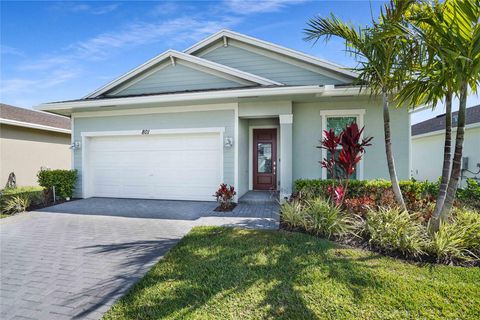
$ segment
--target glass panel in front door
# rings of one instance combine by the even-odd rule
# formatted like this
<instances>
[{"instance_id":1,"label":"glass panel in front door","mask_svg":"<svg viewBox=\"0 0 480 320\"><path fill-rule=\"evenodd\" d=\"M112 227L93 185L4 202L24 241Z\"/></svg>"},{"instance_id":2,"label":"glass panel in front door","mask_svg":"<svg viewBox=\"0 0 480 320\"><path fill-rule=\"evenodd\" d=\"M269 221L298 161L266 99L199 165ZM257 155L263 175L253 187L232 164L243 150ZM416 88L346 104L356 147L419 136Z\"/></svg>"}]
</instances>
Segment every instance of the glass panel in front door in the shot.
<instances>
[{"instance_id":1,"label":"glass panel in front door","mask_svg":"<svg viewBox=\"0 0 480 320\"><path fill-rule=\"evenodd\" d=\"M257 146L257 172L260 173L272 173L272 144L270 143L258 143Z\"/></svg>"}]
</instances>

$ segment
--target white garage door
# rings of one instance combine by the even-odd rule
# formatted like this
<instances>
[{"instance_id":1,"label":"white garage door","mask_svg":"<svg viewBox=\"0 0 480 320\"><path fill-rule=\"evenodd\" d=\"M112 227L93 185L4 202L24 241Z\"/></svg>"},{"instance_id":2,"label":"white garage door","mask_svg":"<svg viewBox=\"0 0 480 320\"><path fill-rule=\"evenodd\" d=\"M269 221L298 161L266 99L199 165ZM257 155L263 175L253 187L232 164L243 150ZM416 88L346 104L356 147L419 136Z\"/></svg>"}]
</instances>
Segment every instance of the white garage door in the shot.
<instances>
[{"instance_id":1,"label":"white garage door","mask_svg":"<svg viewBox=\"0 0 480 320\"><path fill-rule=\"evenodd\" d=\"M150 135L95 137L89 139L87 150L86 178L87 188L86 195L96 197L197 200L214 201L213 195L222 179L222 143L219 133L197 133L193 134L162 134Z\"/></svg>"}]
</instances>

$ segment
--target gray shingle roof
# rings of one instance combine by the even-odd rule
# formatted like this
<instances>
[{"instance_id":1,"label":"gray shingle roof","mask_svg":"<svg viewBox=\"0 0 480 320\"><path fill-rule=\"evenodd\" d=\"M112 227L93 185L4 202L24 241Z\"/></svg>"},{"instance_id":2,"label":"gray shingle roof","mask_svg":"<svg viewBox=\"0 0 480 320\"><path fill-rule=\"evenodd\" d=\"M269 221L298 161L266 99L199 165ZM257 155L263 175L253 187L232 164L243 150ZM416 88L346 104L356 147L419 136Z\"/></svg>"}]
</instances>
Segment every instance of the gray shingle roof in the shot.
<instances>
[{"instance_id":1,"label":"gray shingle roof","mask_svg":"<svg viewBox=\"0 0 480 320\"><path fill-rule=\"evenodd\" d=\"M70 118L32 110L17 107L5 104L0 103L0 118L35 124L63 129L70 129Z\"/></svg>"},{"instance_id":2,"label":"gray shingle roof","mask_svg":"<svg viewBox=\"0 0 480 320\"><path fill-rule=\"evenodd\" d=\"M436 117L416 124L412 126L411 131L412 136L414 136L427 133L445 129L445 122L446 116L443 114ZM477 123L480 123L480 105L466 108L466 125ZM455 127L457 126L458 112L452 112L452 126Z\"/></svg>"}]
</instances>

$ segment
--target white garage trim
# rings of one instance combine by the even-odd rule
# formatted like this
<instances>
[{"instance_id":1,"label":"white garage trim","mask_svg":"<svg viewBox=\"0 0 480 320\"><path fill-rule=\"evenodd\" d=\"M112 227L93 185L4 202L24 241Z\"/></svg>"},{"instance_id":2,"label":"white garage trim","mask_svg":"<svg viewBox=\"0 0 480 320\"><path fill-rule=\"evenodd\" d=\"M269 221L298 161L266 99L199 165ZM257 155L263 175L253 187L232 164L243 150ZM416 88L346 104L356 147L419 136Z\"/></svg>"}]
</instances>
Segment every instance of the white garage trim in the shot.
<instances>
[{"instance_id":1,"label":"white garage trim","mask_svg":"<svg viewBox=\"0 0 480 320\"><path fill-rule=\"evenodd\" d=\"M86 198L91 197L91 190L89 190L89 174L90 168L88 167L87 154L89 143L91 138L100 137L125 136L139 136L144 135L143 130L127 130L123 131L112 131L90 132L81 132L82 140L81 148L82 152L82 161L81 165L82 171L82 198ZM184 134L207 133L217 133L218 135L220 151L219 154L219 162L220 166L219 170L220 174L220 182L223 182L224 178L224 160L223 143L225 127L210 127L208 128L191 128L169 129L155 129L149 130L148 135L165 135Z\"/></svg>"},{"instance_id":2,"label":"white garage trim","mask_svg":"<svg viewBox=\"0 0 480 320\"><path fill-rule=\"evenodd\" d=\"M190 128L168 129L153 129L149 130L149 135L162 134L178 134L201 133L223 133L226 129L223 127L211 127L207 128ZM110 136L127 136L142 135L142 130L128 130L124 131L110 131L88 132L82 132L81 135L83 137Z\"/></svg>"}]
</instances>

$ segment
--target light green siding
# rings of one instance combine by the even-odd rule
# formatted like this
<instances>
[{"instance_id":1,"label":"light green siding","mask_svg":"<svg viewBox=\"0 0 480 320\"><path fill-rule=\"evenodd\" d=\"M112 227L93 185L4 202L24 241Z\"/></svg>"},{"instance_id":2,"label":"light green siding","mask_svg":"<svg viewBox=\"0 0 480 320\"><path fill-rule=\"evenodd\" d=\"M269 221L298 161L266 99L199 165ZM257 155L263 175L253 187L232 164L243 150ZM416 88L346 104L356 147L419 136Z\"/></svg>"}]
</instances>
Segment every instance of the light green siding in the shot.
<instances>
[{"instance_id":1,"label":"light green siding","mask_svg":"<svg viewBox=\"0 0 480 320\"><path fill-rule=\"evenodd\" d=\"M343 82L327 76L319 72L315 72L299 66L262 55L236 46L233 44L226 47L221 46L205 54L200 53L200 57L218 63L261 76L287 85L312 85L339 84Z\"/></svg>"},{"instance_id":2,"label":"light green siding","mask_svg":"<svg viewBox=\"0 0 480 320\"><path fill-rule=\"evenodd\" d=\"M219 110L217 111L183 112L175 113L162 113L139 115L110 116L92 117L74 117L73 124L75 141L81 141L81 132L120 131L150 129L167 129L190 128L224 127L225 131L224 135L234 137L234 110ZM228 184L234 185L234 148L224 148L224 182ZM76 190L76 196L81 196L82 158L82 150L79 149L74 151L74 167L79 171L79 177Z\"/></svg>"},{"instance_id":3,"label":"light green siding","mask_svg":"<svg viewBox=\"0 0 480 320\"><path fill-rule=\"evenodd\" d=\"M239 102L239 116L242 117L262 117L262 118L270 116L277 117L281 114L291 114L292 110L292 102L288 100L284 101L273 101L251 102Z\"/></svg>"},{"instance_id":4,"label":"light green siding","mask_svg":"<svg viewBox=\"0 0 480 320\"><path fill-rule=\"evenodd\" d=\"M382 111L380 102L364 98L354 97L356 98L344 99L338 98L333 101L329 101L302 103L294 103L293 108L293 179L308 178L321 178L321 169L319 162L321 158L321 149L316 148L320 143L322 135L322 123L319 110L365 109L364 121L365 129L365 135L374 137L371 147L367 147L364 159L364 179L389 178L385 154ZM406 108L397 109L391 108L391 123L392 141L396 163L397 173L400 179L409 179L409 127L409 115Z\"/></svg>"},{"instance_id":5,"label":"light green siding","mask_svg":"<svg viewBox=\"0 0 480 320\"><path fill-rule=\"evenodd\" d=\"M177 63L175 66L169 65L133 84L129 87L115 94L112 96L127 95L146 94L168 92L173 92L189 90L214 89L239 87L244 86L236 82L188 67Z\"/></svg>"}]
</instances>

